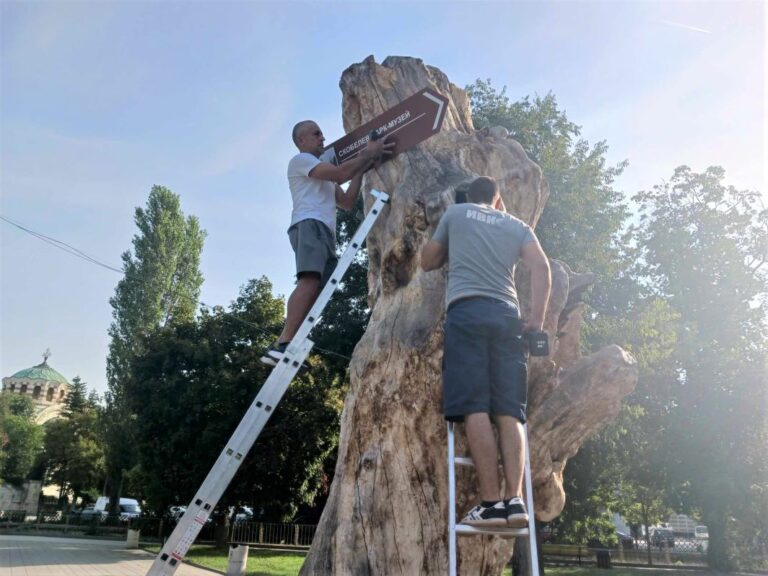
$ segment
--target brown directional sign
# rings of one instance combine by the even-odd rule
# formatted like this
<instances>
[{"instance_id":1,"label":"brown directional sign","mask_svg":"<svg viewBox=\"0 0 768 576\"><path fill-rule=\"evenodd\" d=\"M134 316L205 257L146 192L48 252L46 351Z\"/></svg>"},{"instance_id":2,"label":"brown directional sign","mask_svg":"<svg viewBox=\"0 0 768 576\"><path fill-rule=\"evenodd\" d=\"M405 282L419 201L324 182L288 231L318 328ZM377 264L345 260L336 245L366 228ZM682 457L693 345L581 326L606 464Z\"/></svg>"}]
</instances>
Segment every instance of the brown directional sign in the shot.
<instances>
[{"instance_id":1,"label":"brown directional sign","mask_svg":"<svg viewBox=\"0 0 768 576\"><path fill-rule=\"evenodd\" d=\"M440 131L448 105L448 98L431 89L425 88L396 105L328 146L321 158L326 161L339 165L356 157L366 146L374 130L378 130L378 137L387 137L387 142L395 142L392 156L396 156L418 144Z\"/></svg>"}]
</instances>

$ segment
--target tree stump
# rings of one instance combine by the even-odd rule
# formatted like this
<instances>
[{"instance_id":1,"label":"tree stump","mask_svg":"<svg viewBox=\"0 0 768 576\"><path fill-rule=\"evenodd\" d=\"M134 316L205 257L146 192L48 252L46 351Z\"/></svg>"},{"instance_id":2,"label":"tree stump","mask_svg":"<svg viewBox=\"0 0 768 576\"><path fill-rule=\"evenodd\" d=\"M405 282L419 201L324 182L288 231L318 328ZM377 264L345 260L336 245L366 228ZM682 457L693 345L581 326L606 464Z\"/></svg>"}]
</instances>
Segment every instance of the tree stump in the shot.
<instances>
[{"instance_id":1,"label":"tree stump","mask_svg":"<svg viewBox=\"0 0 768 576\"><path fill-rule=\"evenodd\" d=\"M441 371L446 271L421 272L418 257L423 244L429 240L444 209L454 202L455 193L481 174L491 176L498 181L507 210L534 227L550 194L540 169L503 127L474 131L468 97L439 70L411 57L389 57L380 65L371 57L344 70L341 81L345 130L350 131L427 86L447 96L451 101L440 133L367 175L364 188L383 190L391 195L391 202L369 236L369 301L373 312L368 328L355 350L350 366L351 387L344 405L337 465L332 489L301 575L445 575L448 569L446 427L441 414ZM529 370L529 425L536 517L540 520L554 519L563 509L562 473L567 459L575 454L582 442L616 416L622 398L633 389L638 375L633 357L614 345L583 359L579 354L580 307L578 295L592 282L591 274L575 274L563 263L552 261L553 290L545 325L554 346L551 357L530 359ZM499 574L512 555L513 540L485 536L459 539L459 572L471 576ZM477 500L475 474L461 470L457 476L458 509L462 512ZM528 280L520 269L518 285L524 315L528 299ZM457 454L467 451L462 431L459 426Z\"/></svg>"}]
</instances>

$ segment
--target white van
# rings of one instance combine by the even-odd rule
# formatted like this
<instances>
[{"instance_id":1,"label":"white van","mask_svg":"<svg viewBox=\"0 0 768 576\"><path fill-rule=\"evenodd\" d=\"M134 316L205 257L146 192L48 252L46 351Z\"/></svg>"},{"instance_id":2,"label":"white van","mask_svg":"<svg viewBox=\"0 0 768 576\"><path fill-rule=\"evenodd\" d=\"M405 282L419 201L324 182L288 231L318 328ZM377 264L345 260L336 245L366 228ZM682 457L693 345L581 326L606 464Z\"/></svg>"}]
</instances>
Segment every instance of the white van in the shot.
<instances>
[{"instance_id":1,"label":"white van","mask_svg":"<svg viewBox=\"0 0 768 576\"><path fill-rule=\"evenodd\" d=\"M696 540L708 540L709 536L708 535L708 527L704 525L698 525L700 526L695 526L694 531L694 536Z\"/></svg>"},{"instance_id":2,"label":"white van","mask_svg":"<svg viewBox=\"0 0 768 576\"><path fill-rule=\"evenodd\" d=\"M136 499L126 498L120 498L119 505L119 516L121 520L128 520L139 517L141 513L141 509L139 503ZM106 511L109 505L109 497L105 496L101 496L96 500L95 509L99 511Z\"/></svg>"}]
</instances>

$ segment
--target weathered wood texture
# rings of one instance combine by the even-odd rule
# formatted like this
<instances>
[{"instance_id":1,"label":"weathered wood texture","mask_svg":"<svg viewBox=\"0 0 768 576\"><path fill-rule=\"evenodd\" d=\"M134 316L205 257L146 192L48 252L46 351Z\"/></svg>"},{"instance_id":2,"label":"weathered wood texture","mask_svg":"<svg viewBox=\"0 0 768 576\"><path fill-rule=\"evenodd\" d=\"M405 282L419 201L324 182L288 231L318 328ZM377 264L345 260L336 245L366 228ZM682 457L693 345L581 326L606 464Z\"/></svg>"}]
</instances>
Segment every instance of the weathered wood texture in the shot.
<instances>
[{"instance_id":1,"label":"weathered wood texture","mask_svg":"<svg viewBox=\"0 0 768 576\"><path fill-rule=\"evenodd\" d=\"M419 266L419 250L430 237L444 209L453 202L455 191L479 175L490 175L499 182L508 211L535 227L549 193L540 169L502 128L474 131L467 95L439 70L413 58L388 57L380 66L371 57L345 70L341 79L345 128L349 131L428 85L449 97L451 103L441 132L413 150L383 165L366 179L365 187L385 190L393 199L369 237L369 294L373 317L350 363L351 388L345 402L337 467L330 495L302 575L445 575L447 571L447 499L446 432L441 413L441 369L446 271L422 272ZM568 458L574 455L584 440L616 416L622 398L633 389L637 376L633 358L614 345L581 359L578 340L581 319L578 295L592 282L591 274L575 274L563 263L552 261L553 291L545 326L554 344L552 357L531 360L529 386L530 437L537 518L544 520L555 518L563 508L562 472ZM460 573L468 575L499 574L512 553L512 541L489 537L459 539ZM462 512L477 500L474 473L458 470L458 509ZM519 285L524 312L528 301L526 273L520 270ZM465 451L461 433L458 452Z\"/></svg>"}]
</instances>

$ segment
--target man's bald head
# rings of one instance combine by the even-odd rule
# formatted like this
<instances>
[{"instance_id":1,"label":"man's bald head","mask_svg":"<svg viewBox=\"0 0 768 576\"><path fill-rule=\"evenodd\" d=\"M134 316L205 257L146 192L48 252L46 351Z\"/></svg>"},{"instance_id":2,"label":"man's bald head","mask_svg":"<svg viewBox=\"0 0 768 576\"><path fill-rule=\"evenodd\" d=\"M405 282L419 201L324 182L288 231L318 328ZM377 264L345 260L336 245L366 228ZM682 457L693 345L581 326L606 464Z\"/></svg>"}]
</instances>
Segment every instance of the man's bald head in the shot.
<instances>
[{"instance_id":1,"label":"man's bald head","mask_svg":"<svg viewBox=\"0 0 768 576\"><path fill-rule=\"evenodd\" d=\"M292 133L292 137L294 144L299 145L299 139L303 131L309 127L315 124L312 120L304 120L297 123L293 128Z\"/></svg>"}]
</instances>

